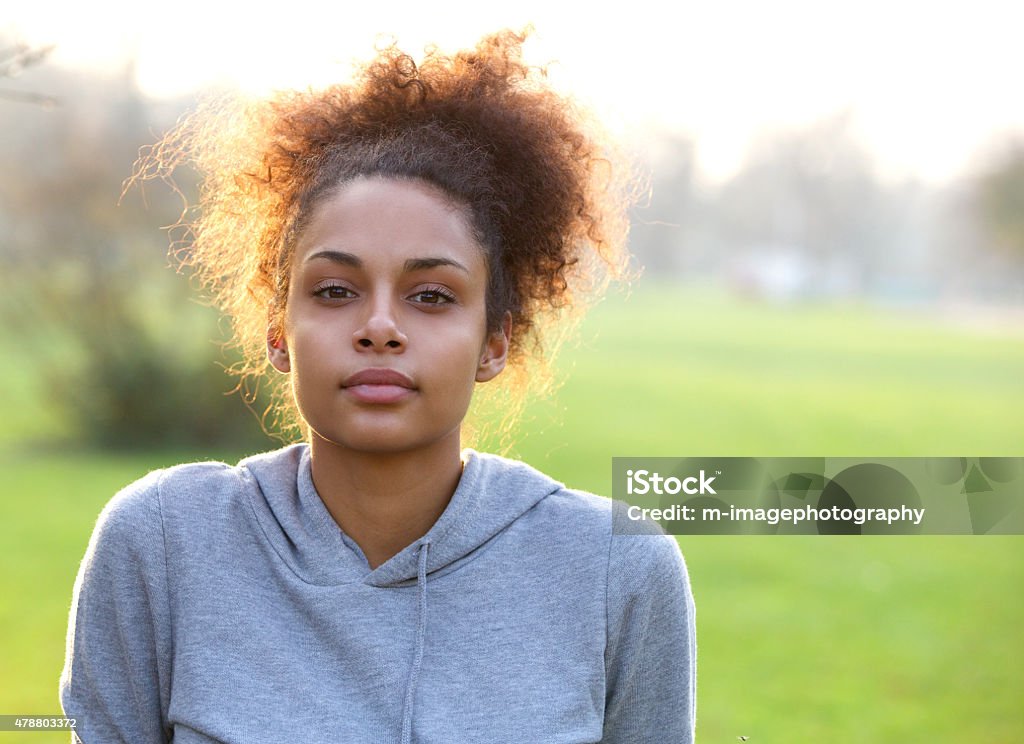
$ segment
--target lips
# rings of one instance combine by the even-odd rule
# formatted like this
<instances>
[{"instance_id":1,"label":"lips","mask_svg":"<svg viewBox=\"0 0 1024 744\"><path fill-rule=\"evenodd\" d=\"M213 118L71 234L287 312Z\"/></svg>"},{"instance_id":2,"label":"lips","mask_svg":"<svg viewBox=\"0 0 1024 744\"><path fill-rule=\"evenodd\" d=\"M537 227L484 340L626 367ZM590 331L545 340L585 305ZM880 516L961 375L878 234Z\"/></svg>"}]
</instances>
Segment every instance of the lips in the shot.
<instances>
[{"instance_id":1,"label":"lips","mask_svg":"<svg viewBox=\"0 0 1024 744\"><path fill-rule=\"evenodd\" d=\"M342 382L342 389L361 402L372 403L392 403L397 402L412 394L415 390L414 384L409 377L396 370L385 368L368 368L352 374Z\"/></svg>"},{"instance_id":2,"label":"lips","mask_svg":"<svg viewBox=\"0 0 1024 744\"><path fill-rule=\"evenodd\" d=\"M386 368L367 368L351 375L342 382L342 388L363 385L376 385L395 386L414 389L414 385L411 379L397 370Z\"/></svg>"}]
</instances>

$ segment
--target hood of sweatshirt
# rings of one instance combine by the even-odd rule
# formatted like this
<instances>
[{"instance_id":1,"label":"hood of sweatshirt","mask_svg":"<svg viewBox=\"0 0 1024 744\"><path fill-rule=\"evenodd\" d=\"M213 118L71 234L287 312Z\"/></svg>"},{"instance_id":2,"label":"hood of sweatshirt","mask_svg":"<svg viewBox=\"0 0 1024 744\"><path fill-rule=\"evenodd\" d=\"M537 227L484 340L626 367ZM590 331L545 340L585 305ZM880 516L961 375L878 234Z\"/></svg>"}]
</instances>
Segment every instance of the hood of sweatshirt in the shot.
<instances>
[{"instance_id":1,"label":"hood of sweatshirt","mask_svg":"<svg viewBox=\"0 0 1024 744\"><path fill-rule=\"evenodd\" d=\"M468 449L463 451L464 471L448 506L427 534L373 570L357 546L338 526L316 491L312 479L308 444L298 444L243 460L239 465L242 477L252 479L248 490L255 515L269 542L288 566L305 582L322 586L361 582L380 587L416 582L422 571L427 575L439 575L455 569L472 558L475 550L497 535L545 497L563 488L562 484L522 463Z\"/></svg>"},{"instance_id":2,"label":"hood of sweatshirt","mask_svg":"<svg viewBox=\"0 0 1024 744\"><path fill-rule=\"evenodd\" d=\"M371 570L360 548L339 528L315 489L312 478L308 445L299 444L241 461L238 471L244 479L252 479L247 490L260 527L281 558L304 582L329 586L361 581L380 588L414 583L417 587L418 613L414 650L403 695L400 744L411 744L417 684L425 650L429 578L454 570L473 559L478 549L550 494L557 492L563 485L522 463L465 449L463 453L464 472L447 507L428 533L376 568Z\"/></svg>"}]
</instances>

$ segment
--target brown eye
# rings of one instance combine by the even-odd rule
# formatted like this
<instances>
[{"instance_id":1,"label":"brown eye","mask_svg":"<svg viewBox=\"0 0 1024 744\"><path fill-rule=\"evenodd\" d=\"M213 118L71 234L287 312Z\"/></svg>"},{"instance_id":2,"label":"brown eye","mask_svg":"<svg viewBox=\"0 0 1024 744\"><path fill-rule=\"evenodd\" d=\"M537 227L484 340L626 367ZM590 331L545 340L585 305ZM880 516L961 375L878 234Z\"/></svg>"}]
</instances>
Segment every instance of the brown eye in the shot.
<instances>
[{"instance_id":1,"label":"brown eye","mask_svg":"<svg viewBox=\"0 0 1024 744\"><path fill-rule=\"evenodd\" d=\"M348 299L356 296L354 292L346 287L339 285L329 285L316 288L313 292L313 296L331 300Z\"/></svg>"},{"instance_id":2,"label":"brown eye","mask_svg":"<svg viewBox=\"0 0 1024 744\"><path fill-rule=\"evenodd\" d=\"M457 300L449 291L443 288L438 287L423 290L415 293L409 297L414 301L423 304L440 305L453 303Z\"/></svg>"}]
</instances>

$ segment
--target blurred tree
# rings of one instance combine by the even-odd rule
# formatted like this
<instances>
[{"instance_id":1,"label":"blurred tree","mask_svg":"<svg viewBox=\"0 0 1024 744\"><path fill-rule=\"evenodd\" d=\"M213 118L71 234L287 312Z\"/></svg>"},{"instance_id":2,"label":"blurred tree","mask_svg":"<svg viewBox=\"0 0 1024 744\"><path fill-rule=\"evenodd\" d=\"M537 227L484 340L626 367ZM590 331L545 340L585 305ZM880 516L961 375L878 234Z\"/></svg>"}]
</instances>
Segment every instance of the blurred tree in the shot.
<instances>
[{"instance_id":1,"label":"blurred tree","mask_svg":"<svg viewBox=\"0 0 1024 744\"><path fill-rule=\"evenodd\" d=\"M189 281L168 268L167 238L156 226L175 223L183 205L171 190L132 191L119 209L120 191L141 146L150 143L179 116L186 103L156 104L138 94L130 64L116 77L92 77L64 70L35 68L32 77L60 95L60 108L27 107L0 101L0 162L0 253L4 286L0 294L0 320L28 351L42 388L80 438L93 444L144 447L154 445L201 446L225 442L240 448L266 445L255 416L236 397L224 395L233 385L220 368L226 364L216 340L220 335L215 312L192 301ZM183 174L178 183L184 190L193 187Z\"/></svg>"},{"instance_id":2,"label":"blurred tree","mask_svg":"<svg viewBox=\"0 0 1024 744\"><path fill-rule=\"evenodd\" d=\"M52 45L47 47L33 48L23 43L16 43L6 47L0 46L0 78L13 78L19 76L24 69L41 63L53 49ZM50 96L31 91L0 88L0 98L5 98L11 100L42 104L47 106L54 105L58 100Z\"/></svg>"},{"instance_id":3,"label":"blurred tree","mask_svg":"<svg viewBox=\"0 0 1024 744\"><path fill-rule=\"evenodd\" d=\"M694 141L679 136L665 135L642 143L649 151L647 167L650 180L647 196L634 209L631 216L630 248L635 260L646 274L663 278L682 273L697 260L695 240L702 224L700 217L700 199L695 185L696 171L696 153Z\"/></svg>"},{"instance_id":4,"label":"blurred tree","mask_svg":"<svg viewBox=\"0 0 1024 744\"><path fill-rule=\"evenodd\" d=\"M992 248L1024 268L1024 139L1016 138L1006 142L977 179L975 191L976 212L981 228Z\"/></svg>"},{"instance_id":5,"label":"blurred tree","mask_svg":"<svg viewBox=\"0 0 1024 744\"><path fill-rule=\"evenodd\" d=\"M843 112L800 130L789 130L765 135L754 142L740 171L724 185L719 197L720 230L724 243L739 253L781 252L798 257L813 272L827 272L840 265L848 280L860 288L870 284L884 268L892 251L892 237L899 233L894 200L876 177L872 156L853 133L851 113Z\"/></svg>"}]
</instances>

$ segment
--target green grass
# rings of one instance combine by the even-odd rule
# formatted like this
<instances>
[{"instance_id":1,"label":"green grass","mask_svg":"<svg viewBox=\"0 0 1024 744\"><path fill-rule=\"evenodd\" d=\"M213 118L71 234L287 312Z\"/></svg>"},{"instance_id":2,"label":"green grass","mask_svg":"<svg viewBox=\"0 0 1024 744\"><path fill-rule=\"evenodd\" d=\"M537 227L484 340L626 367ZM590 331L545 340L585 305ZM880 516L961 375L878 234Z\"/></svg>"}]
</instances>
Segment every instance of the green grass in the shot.
<instances>
[{"instance_id":1,"label":"green grass","mask_svg":"<svg viewBox=\"0 0 1024 744\"><path fill-rule=\"evenodd\" d=\"M1024 732L1024 684L1020 671L1024 656L1020 634L1024 613L1019 587L1024 585L1023 539L1019 537L819 537L682 537L698 604L699 682L698 720L701 742L733 742L739 734L761 742L1018 742Z\"/></svg>"},{"instance_id":2,"label":"green grass","mask_svg":"<svg viewBox=\"0 0 1024 744\"><path fill-rule=\"evenodd\" d=\"M732 456L856 456L1021 455L1024 437L1024 332L1014 336L952 330L921 316L896 314L852 306L779 306L732 303L713 291L665 288L607 300L590 315L581 335L584 341L563 354L557 368L562 385L556 400L533 405L525 414L533 429L513 450L546 470L561 473L570 483L606 494L610 489L610 457L634 455L661 456L725 455Z\"/></svg>"},{"instance_id":3,"label":"green grass","mask_svg":"<svg viewBox=\"0 0 1024 744\"><path fill-rule=\"evenodd\" d=\"M712 292L665 288L601 304L585 325L580 346L565 350L556 368L563 384L556 398L529 407L514 452L569 484L608 493L612 455L1022 455L1024 423L1024 337L952 330L924 318L894 315L857 307L798 308L731 304ZM1024 739L1024 595L1024 537L681 537L698 604L699 664L698 734L700 742L771 742L1014 742ZM26 448L25 442L62 433L59 413L42 410L30 368L0 372L11 394L0 459L5 475L0 494L0 713L53 713L59 710L56 696L72 583L98 511L118 488L150 469L189 457L176 452L126 455L72 452L66 447ZM0 741L66 741L66 736L0 734ZM240 453L206 453L235 460Z\"/></svg>"}]
</instances>

